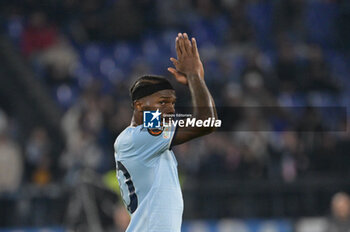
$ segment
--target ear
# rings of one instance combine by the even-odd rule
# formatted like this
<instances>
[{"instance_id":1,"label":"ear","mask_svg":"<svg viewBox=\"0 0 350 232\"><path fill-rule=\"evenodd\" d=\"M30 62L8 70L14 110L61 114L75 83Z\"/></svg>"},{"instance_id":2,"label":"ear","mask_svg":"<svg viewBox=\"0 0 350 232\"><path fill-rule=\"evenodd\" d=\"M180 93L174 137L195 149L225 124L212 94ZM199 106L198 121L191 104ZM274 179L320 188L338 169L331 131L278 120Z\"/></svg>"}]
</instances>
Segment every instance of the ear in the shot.
<instances>
[{"instance_id":1,"label":"ear","mask_svg":"<svg viewBox=\"0 0 350 232\"><path fill-rule=\"evenodd\" d=\"M141 101L135 100L134 103L134 109L137 111L142 111L143 105Z\"/></svg>"}]
</instances>

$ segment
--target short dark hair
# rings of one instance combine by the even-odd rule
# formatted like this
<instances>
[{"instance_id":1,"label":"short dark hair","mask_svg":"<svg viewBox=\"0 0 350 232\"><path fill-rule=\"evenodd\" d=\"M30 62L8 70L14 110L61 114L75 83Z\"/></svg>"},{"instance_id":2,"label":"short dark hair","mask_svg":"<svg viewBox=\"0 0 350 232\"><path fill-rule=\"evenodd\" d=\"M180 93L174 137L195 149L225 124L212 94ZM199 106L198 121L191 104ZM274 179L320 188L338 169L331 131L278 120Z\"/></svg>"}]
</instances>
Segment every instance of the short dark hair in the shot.
<instances>
[{"instance_id":1,"label":"short dark hair","mask_svg":"<svg viewBox=\"0 0 350 232\"><path fill-rule=\"evenodd\" d=\"M168 84L171 86L170 82L165 78L161 76L153 75L146 75L142 76L135 81L131 87L129 93L130 93L130 97L132 98L135 92L140 90L151 85L158 84L164 84L162 83Z\"/></svg>"}]
</instances>

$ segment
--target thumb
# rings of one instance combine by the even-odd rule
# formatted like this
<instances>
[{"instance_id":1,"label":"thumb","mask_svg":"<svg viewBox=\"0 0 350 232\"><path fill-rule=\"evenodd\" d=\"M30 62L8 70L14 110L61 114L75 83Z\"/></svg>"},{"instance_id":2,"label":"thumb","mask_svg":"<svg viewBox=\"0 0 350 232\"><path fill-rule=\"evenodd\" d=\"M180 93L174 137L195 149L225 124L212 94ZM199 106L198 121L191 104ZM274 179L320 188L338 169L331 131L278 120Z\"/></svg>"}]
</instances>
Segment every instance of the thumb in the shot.
<instances>
[{"instance_id":1,"label":"thumb","mask_svg":"<svg viewBox=\"0 0 350 232\"><path fill-rule=\"evenodd\" d=\"M177 71L176 69L169 67L167 70L175 77L178 82L182 84L187 85L188 82L185 76Z\"/></svg>"},{"instance_id":2,"label":"thumb","mask_svg":"<svg viewBox=\"0 0 350 232\"><path fill-rule=\"evenodd\" d=\"M175 76L177 75L177 73L176 69L169 67L167 70L172 74Z\"/></svg>"}]
</instances>

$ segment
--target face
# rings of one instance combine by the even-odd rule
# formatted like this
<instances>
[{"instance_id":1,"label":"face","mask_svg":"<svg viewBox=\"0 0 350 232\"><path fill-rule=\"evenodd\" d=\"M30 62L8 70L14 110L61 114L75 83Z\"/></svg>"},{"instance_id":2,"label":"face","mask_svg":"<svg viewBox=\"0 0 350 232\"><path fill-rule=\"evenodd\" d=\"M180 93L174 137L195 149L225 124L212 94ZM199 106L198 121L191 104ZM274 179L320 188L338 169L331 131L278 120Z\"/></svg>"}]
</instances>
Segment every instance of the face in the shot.
<instances>
[{"instance_id":1,"label":"face","mask_svg":"<svg viewBox=\"0 0 350 232\"><path fill-rule=\"evenodd\" d=\"M139 111L151 110L155 110L159 109L159 111L163 114L174 114L175 112L175 106L176 98L175 91L173 90L162 90L143 98L135 102L135 108Z\"/></svg>"},{"instance_id":2,"label":"face","mask_svg":"<svg viewBox=\"0 0 350 232\"><path fill-rule=\"evenodd\" d=\"M340 193L335 196L332 201L332 209L334 216L340 219L348 219L350 215L350 200L348 196L342 193Z\"/></svg>"}]
</instances>

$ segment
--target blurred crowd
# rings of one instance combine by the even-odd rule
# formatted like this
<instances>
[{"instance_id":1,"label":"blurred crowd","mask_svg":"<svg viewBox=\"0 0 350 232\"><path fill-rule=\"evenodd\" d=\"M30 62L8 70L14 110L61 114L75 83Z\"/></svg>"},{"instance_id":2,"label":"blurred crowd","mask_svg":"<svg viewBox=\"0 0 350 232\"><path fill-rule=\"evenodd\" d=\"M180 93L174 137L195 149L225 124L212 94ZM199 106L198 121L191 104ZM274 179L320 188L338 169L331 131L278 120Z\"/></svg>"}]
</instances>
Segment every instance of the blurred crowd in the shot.
<instances>
[{"instance_id":1,"label":"blurred crowd","mask_svg":"<svg viewBox=\"0 0 350 232\"><path fill-rule=\"evenodd\" d=\"M175 56L174 40L178 32L186 32L197 39L206 74L206 82L218 106L232 107L249 106L253 107L276 106L282 107L335 106L349 107L350 87L349 70L350 26L350 4L344 0L316 0L312 1L294 0L275 1L264 0L51 0L24 0L19 5L17 1L2 1L1 16L4 20L3 30L30 64L63 113L61 127L65 137L66 146L57 163L51 162L50 145L55 142L43 126L34 127L24 144L16 144L16 133L0 133L0 159L5 159L0 169L0 185L11 191L22 182L44 185L62 181L74 185L80 169L88 168L103 174L115 168L113 149L114 140L121 131L129 125L132 113L128 91L130 85L139 76L148 73L169 76L177 90L178 105L183 106L190 104L189 91L172 80L166 69L170 64L169 57ZM350 162L350 128L346 121L324 117L317 112L308 112L295 125L267 119L259 110L254 114L247 115L239 111L231 132L219 132L174 148L182 178L202 179L218 178L248 180L274 180L290 182L307 177L326 177L343 178L350 177L350 170L347 166ZM11 130L11 117L1 113L3 119L0 124L9 125L7 131ZM52 166L58 166L64 175L55 180ZM337 124L334 131L320 130L333 123Z\"/></svg>"}]
</instances>

